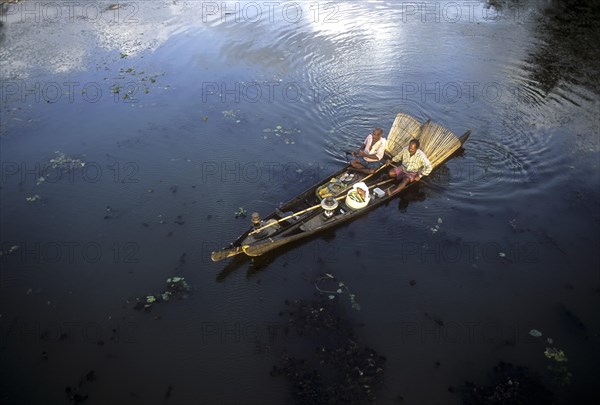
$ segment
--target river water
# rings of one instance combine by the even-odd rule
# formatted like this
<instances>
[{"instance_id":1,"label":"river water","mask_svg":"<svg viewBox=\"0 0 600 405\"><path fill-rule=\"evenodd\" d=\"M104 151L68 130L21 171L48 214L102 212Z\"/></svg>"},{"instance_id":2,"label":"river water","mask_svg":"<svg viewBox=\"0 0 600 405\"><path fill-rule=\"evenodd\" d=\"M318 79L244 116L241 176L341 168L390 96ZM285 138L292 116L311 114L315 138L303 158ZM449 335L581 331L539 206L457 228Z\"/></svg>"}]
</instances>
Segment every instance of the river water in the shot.
<instances>
[{"instance_id":1,"label":"river water","mask_svg":"<svg viewBox=\"0 0 600 405\"><path fill-rule=\"evenodd\" d=\"M77 387L88 403L163 403L276 404L294 401L287 380L268 375L285 350L312 351L312 342L285 334L284 301L313 298L316 280L327 273L344 282L356 297L361 310L352 309L346 292L336 297L346 317L358 326L357 337L387 359L382 382L376 389L377 403L462 403L457 390L466 380L488 385L492 367L502 360L536 371L559 403L576 403L598 397L597 377L600 289L599 94L597 9L583 1L414 2L386 1L332 2L190 2L152 1L126 3L114 11L103 2L23 2L5 5L0 31L1 115L1 259L1 403L60 403L68 400L67 387ZM463 153L446 163L425 183L348 225L260 258L211 263L210 252L236 238L250 222L233 214L241 207L264 214L345 164L345 150L356 148L372 128L381 126L386 134L399 111L444 125L460 136L467 128L473 131ZM188 298L154 305L150 314L132 309L137 299L164 291L167 277L182 276L194 289ZM86 164L68 172L48 165L63 154ZM571 381L561 386L549 366L565 366ZM560 363L543 355L547 347L563 350L569 361Z\"/></svg>"}]
</instances>

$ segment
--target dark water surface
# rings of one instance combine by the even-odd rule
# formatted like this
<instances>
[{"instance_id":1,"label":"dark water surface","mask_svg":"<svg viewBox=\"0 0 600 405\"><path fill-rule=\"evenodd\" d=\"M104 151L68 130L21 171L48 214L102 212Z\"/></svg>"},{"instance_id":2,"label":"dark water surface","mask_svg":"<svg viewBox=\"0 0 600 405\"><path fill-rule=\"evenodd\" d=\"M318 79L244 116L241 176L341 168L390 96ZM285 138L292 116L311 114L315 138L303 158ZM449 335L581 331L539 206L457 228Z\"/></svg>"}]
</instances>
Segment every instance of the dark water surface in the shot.
<instances>
[{"instance_id":1,"label":"dark water surface","mask_svg":"<svg viewBox=\"0 0 600 405\"><path fill-rule=\"evenodd\" d=\"M350 321L365 324L356 331L362 341L387 357L383 382L377 389L378 403L391 403L402 396L406 404L461 403L461 396L448 390L470 380L486 385L493 366L502 361L525 366L539 373L560 404L598 398L597 365L600 359L599 152L598 9L582 1L468 3L429 2L424 5L391 1L267 4L244 2L222 2L134 2L117 11L107 9L110 3L84 3L71 11L59 4L28 1L6 7L0 30L2 187L1 192L1 403L68 403L65 388L83 382L79 392L89 395L86 403L166 403L275 404L293 401L286 380L268 375L285 349L312 351L312 342L284 334L283 301L313 297L316 279L329 272L356 293L361 309L353 310L346 294L337 298ZM210 252L236 238L250 221L233 216L239 207L264 214L346 163L344 151L357 146L375 125L388 131L398 111L445 125L457 134L474 131L462 155L442 166L426 183L346 226L258 259L211 263ZM150 313L134 311L135 298L164 291L166 278L181 275L194 289L189 299L155 305ZM543 355L547 346L564 350L571 383L561 387L547 368L557 363ZM57 152L87 163L67 174L44 168ZM529 335L532 328L543 332L541 338Z\"/></svg>"}]
</instances>

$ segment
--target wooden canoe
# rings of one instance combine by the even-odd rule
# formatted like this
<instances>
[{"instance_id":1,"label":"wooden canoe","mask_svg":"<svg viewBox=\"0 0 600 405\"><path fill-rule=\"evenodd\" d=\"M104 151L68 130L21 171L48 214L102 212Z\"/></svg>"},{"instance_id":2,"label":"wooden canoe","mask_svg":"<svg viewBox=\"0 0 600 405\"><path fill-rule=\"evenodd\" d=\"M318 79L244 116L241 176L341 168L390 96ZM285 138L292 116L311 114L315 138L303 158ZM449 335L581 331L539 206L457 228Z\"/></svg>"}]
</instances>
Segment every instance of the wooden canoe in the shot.
<instances>
[{"instance_id":1,"label":"wooden canoe","mask_svg":"<svg viewBox=\"0 0 600 405\"><path fill-rule=\"evenodd\" d=\"M385 191L394 184L394 180L386 178L388 167L384 166L375 173L368 175L352 170L349 166L345 166L335 173L283 204L276 210L260 220L256 219L254 224L226 248L211 253L212 261L219 261L242 253L248 256L259 256L290 243L340 225L368 212L398 195L376 197L373 191L376 187ZM429 121L421 124L414 118L404 113L398 113L388 135L386 153L388 157L394 156L414 138L419 139L422 149L428 157L434 169L439 166L459 150L467 140L472 131L466 131L459 139L450 130ZM353 185L360 182L366 184L371 192L371 196L364 208L355 209L346 198ZM329 196L336 199L337 207L328 218L322 205L323 199Z\"/></svg>"}]
</instances>

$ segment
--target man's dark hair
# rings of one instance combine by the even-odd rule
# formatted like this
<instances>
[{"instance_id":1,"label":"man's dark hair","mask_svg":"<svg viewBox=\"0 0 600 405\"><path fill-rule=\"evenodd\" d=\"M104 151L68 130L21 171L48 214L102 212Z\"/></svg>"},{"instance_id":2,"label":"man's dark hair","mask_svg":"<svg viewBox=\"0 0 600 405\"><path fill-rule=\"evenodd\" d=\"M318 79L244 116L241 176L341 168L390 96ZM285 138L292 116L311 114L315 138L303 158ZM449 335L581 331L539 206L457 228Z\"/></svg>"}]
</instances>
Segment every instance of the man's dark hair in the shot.
<instances>
[{"instance_id":1,"label":"man's dark hair","mask_svg":"<svg viewBox=\"0 0 600 405\"><path fill-rule=\"evenodd\" d=\"M413 139L409 142L409 146L411 144L415 144L418 149L420 147L420 143L419 140L415 139Z\"/></svg>"}]
</instances>

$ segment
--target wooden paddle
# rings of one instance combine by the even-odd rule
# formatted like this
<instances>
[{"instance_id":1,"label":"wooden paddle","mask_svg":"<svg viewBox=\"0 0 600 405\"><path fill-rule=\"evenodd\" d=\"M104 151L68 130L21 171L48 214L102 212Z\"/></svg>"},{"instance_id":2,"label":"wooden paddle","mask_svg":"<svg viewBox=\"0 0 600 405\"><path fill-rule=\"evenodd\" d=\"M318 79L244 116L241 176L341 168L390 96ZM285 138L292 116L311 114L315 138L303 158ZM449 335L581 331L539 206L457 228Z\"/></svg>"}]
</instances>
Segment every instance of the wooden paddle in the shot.
<instances>
[{"instance_id":1,"label":"wooden paddle","mask_svg":"<svg viewBox=\"0 0 600 405\"><path fill-rule=\"evenodd\" d=\"M216 262L227 258L235 256L243 252L242 246L238 247L211 252L211 260Z\"/></svg>"},{"instance_id":2,"label":"wooden paddle","mask_svg":"<svg viewBox=\"0 0 600 405\"><path fill-rule=\"evenodd\" d=\"M321 205L320 203L300 211L287 216L276 221L271 222L268 224L254 230L247 235L251 235L259 232L265 229L278 223L299 215L301 215L308 212L318 208L322 206ZM346 197L344 196L340 196L335 198L336 200L340 200Z\"/></svg>"},{"instance_id":3,"label":"wooden paddle","mask_svg":"<svg viewBox=\"0 0 600 405\"><path fill-rule=\"evenodd\" d=\"M320 203L305 209L301 211L287 216L276 221L271 222L268 224L254 230L248 234L249 236L259 232L276 224L296 216L301 215L308 212L318 208L321 206ZM362 181L363 182L377 173L385 167L389 165L388 162L380 167L374 172L367 176L361 179L357 180L357 182ZM340 200L346 197L345 195L341 196L336 196L336 200ZM345 189L340 192L341 194L346 190L352 185L356 183L356 182L351 184Z\"/></svg>"}]
</instances>

